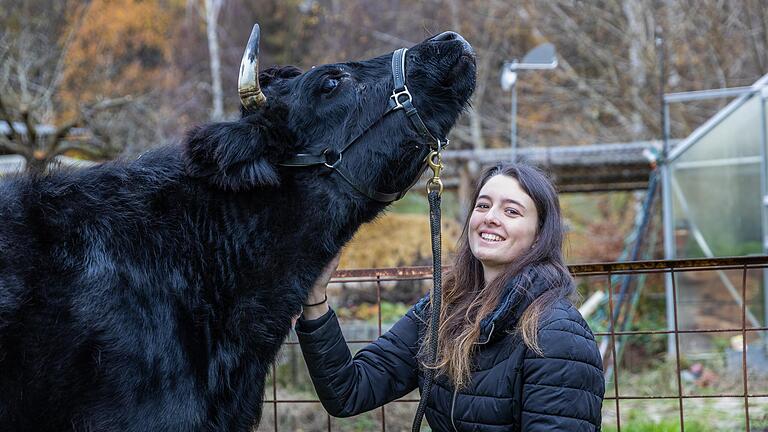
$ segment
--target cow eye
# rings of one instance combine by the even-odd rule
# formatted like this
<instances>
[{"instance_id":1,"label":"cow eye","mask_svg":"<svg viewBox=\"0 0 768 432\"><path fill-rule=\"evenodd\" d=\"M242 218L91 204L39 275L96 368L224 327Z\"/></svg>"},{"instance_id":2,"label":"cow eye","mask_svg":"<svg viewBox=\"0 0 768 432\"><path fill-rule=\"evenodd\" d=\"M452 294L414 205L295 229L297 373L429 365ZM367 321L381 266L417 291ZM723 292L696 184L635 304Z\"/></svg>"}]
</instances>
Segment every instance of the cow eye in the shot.
<instances>
[{"instance_id":1,"label":"cow eye","mask_svg":"<svg viewBox=\"0 0 768 432\"><path fill-rule=\"evenodd\" d=\"M339 84L339 80L335 78L331 78L329 77L324 80L321 85L321 92L327 94L332 92Z\"/></svg>"}]
</instances>

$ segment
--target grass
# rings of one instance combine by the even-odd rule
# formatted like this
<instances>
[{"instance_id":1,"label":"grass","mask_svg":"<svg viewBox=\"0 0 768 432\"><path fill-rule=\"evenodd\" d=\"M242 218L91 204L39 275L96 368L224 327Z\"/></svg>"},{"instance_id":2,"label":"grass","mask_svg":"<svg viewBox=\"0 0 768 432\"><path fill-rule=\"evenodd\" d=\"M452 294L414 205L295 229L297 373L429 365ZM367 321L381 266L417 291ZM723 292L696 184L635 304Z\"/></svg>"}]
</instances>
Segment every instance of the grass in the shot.
<instances>
[{"instance_id":1,"label":"grass","mask_svg":"<svg viewBox=\"0 0 768 432\"><path fill-rule=\"evenodd\" d=\"M659 422L653 422L640 420L630 421L629 423L621 425L621 431L626 432L678 432L681 430L679 420L666 419ZM685 432L714 432L718 430L702 422L685 420ZM614 432L618 430L615 426L607 426L603 428L603 432Z\"/></svg>"}]
</instances>

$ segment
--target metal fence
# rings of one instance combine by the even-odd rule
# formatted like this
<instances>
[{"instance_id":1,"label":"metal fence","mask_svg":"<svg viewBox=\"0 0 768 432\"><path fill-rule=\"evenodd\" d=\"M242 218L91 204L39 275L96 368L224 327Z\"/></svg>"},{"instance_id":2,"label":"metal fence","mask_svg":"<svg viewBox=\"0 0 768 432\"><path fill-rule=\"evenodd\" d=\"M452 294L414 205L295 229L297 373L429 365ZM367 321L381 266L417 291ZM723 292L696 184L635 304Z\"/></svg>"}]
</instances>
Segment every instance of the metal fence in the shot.
<instances>
[{"instance_id":1,"label":"metal fence","mask_svg":"<svg viewBox=\"0 0 768 432\"><path fill-rule=\"evenodd\" d=\"M663 425L663 430L698 431L707 430L768 431L768 369L766 361L768 329L765 322L755 325L745 318L751 303L760 308L763 303L758 297L766 295L762 282L763 272L768 271L768 256L683 260L624 262L576 265L569 267L578 282L594 290L601 285L607 292L602 322L590 323L602 349L606 376L606 395L603 405L603 431L662 430L650 425ZM349 419L335 419L326 414L311 388L305 367L298 351L296 339L293 335L285 345L280 366L274 364L268 383L264 413L258 431L408 431L419 399L417 391L374 411ZM681 328L678 312L688 306L679 297L678 278L708 272L727 272L730 278L739 279L741 302L736 301L740 315L726 319L716 328ZM616 308L620 291L620 278L645 278L654 275L658 278L672 276L674 318L672 323L627 330L618 320L652 314L663 317L665 305L659 304L660 311L644 310L635 315L628 309ZM380 335L389 328L382 321L382 295L388 284L412 281L425 284L427 290L431 277L431 266L380 269L338 270L332 280L333 284L368 284L374 287L377 312L376 334ZM643 353L622 354L627 338L663 339L661 345L666 349L666 338L673 338L675 350L647 374L632 374L630 358L643 360ZM719 341L718 362L704 354L697 354L705 363L720 364L719 375L696 363L698 356L685 350L691 335L703 335ZM347 342L352 350L371 342L369 338L349 338ZM290 358L293 376L281 377L277 369L287 365L286 358ZM296 374L304 374L304 390L288 391L295 384ZM722 347L725 336L731 336L729 347ZM648 384L647 375L654 376L657 384ZM642 343L633 346L643 349ZM663 293L657 299L663 302Z\"/></svg>"}]
</instances>

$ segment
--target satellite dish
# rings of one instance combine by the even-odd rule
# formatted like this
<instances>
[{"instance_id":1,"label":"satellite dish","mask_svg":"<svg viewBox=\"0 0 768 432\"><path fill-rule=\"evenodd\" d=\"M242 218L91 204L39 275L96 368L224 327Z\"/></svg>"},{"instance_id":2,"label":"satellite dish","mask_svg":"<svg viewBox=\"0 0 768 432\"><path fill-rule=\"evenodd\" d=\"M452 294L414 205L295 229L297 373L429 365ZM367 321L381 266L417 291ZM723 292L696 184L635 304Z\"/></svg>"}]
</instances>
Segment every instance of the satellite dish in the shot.
<instances>
[{"instance_id":1,"label":"satellite dish","mask_svg":"<svg viewBox=\"0 0 768 432\"><path fill-rule=\"evenodd\" d=\"M545 69L554 69L558 64L555 47L552 43L543 43L531 50L526 54L521 62L514 60L503 65L501 73L500 82L503 90L508 91L515 85L517 78L517 71L522 70Z\"/></svg>"},{"instance_id":2,"label":"satellite dish","mask_svg":"<svg viewBox=\"0 0 768 432\"><path fill-rule=\"evenodd\" d=\"M554 45L551 43L543 43L534 48L525 55L522 61L523 64L532 65L539 65L546 66L553 65L554 68L557 64L557 60Z\"/></svg>"}]
</instances>

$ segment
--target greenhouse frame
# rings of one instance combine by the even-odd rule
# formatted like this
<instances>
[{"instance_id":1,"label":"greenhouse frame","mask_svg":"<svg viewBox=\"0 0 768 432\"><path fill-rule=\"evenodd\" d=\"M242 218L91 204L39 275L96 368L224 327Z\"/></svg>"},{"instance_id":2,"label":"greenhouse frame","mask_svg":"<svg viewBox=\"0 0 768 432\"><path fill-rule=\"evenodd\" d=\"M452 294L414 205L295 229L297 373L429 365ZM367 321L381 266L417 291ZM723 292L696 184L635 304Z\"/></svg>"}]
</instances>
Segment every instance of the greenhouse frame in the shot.
<instances>
[{"instance_id":1,"label":"greenhouse frame","mask_svg":"<svg viewBox=\"0 0 768 432\"><path fill-rule=\"evenodd\" d=\"M768 254L768 162L766 105L768 97L768 74L751 86L736 88L664 94L664 155L661 165L665 259L708 258ZM768 326L768 271L751 274L745 299L737 288L741 283L739 272L720 271L709 280L698 279L692 275L674 274L677 291L678 315L682 329L709 327L698 320L709 315L711 325L713 315L733 325L741 325L741 303L746 302L745 326L750 327ZM733 97L732 101L673 148L670 144L670 106L673 104ZM672 323L674 319L672 273L666 276L667 322ZM676 347L671 337L668 342L668 353L673 354ZM765 354L766 342L764 337L756 344L762 344Z\"/></svg>"}]
</instances>

